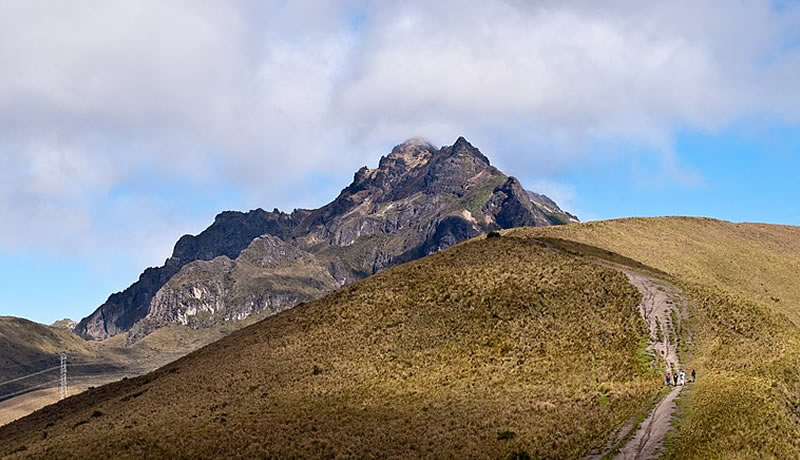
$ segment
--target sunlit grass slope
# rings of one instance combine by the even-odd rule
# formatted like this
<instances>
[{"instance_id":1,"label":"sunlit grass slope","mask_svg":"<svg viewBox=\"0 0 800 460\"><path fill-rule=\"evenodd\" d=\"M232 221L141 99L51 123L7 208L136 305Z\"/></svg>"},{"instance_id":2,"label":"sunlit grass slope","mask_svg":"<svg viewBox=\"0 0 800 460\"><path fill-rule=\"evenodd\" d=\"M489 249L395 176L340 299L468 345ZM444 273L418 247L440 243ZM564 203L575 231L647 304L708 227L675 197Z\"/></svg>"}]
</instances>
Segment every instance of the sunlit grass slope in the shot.
<instances>
[{"instance_id":1,"label":"sunlit grass slope","mask_svg":"<svg viewBox=\"0 0 800 460\"><path fill-rule=\"evenodd\" d=\"M501 457L524 452L532 456L579 457L605 444L620 427L658 394L662 382L643 353L646 331L636 309L640 295L621 274L565 254L530 239L505 237L471 241L421 260L390 269L312 303L297 307L239 331L149 375L91 390L0 429L0 455L76 456L81 458L163 456L201 457L242 456L316 457L337 455L358 457L426 456L443 457L485 456Z\"/></svg>"},{"instance_id":2,"label":"sunlit grass slope","mask_svg":"<svg viewBox=\"0 0 800 460\"><path fill-rule=\"evenodd\" d=\"M669 457L684 458L800 458L800 228L774 225L739 224L701 218L637 218L572 225L561 228L511 230L510 235L533 238L548 236L576 241L613 251L669 273L686 292L692 301L689 310L694 345L689 364L699 371L700 381L691 387L681 402L681 418L669 441Z\"/></svg>"}]
</instances>

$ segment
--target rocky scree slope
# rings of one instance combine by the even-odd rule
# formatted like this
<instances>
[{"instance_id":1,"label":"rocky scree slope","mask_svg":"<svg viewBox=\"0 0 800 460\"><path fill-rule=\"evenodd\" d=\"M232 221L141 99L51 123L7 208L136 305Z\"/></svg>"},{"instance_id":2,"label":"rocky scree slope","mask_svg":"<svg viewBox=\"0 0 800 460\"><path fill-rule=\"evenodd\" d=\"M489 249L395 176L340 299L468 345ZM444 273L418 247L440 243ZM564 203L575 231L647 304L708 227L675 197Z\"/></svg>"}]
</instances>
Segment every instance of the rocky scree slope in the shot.
<instances>
[{"instance_id":1,"label":"rocky scree slope","mask_svg":"<svg viewBox=\"0 0 800 460\"><path fill-rule=\"evenodd\" d=\"M577 220L545 196L526 191L516 178L507 176L491 165L487 157L462 137L452 145L438 148L422 140L411 140L395 147L389 155L382 157L376 169L362 168L355 173L354 180L334 201L316 210L298 209L289 214L278 211L222 212L210 227L196 236L186 235L177 242L173 254L162 267L147 269L134 284L124 291L113 295L93 313L78 324L75 331L84 338L101 340L129 330L128 341L136 341L154 330L169 324L181 324L197 328L227 320L241 319L260 311L276 312L317 298L344 284L367 277L381 269L430 254L490 230L523 226L548 226Z\"/></svg>"}]
</instances>

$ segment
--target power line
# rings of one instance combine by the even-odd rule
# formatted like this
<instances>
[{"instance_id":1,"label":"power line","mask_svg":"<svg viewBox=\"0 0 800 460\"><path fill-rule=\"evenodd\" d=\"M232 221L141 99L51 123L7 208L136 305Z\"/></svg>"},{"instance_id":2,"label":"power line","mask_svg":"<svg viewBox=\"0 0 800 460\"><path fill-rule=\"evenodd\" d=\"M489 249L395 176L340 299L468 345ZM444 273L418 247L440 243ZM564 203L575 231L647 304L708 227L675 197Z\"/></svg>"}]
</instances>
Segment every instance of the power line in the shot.
<instances>
[{"instance_id":1,"label":"power line","mask_svg":"<svg viewBox=\"0 0 800 460\"><path fill-rule=\"evenodd\" d=\"M0 382L0 386L12 383L42 374L53 370L60 369L68 363L70 367L87 366L119 366L119 369L125 373L124 369L131 369L120 365L120 363L112 362L95 362L73 363L70 362L65 358L59 366L52 367L11 379L7 381ZM98 374L108 373L106 372L99 372Z\"/></svg>"},{"instance_id":2,"label":"power line","mask_svg":"<svg viewBox=\"0 0 800 460\"><path fill-rule=\"evenodd\" d=\"M68 366L74 367L93 366L112 366L116 367L112 369L100 370L99 372L79 373L74 376L72 380L77 381L89 380L101 377L139 375L147 371L147 369L126 367L118 362L105 361L87 362L78 362L74 363L68 360L68 355L62 352L59 356L59 365L8 380L4 382L0 382L0 386L22 381L34 377L59 369L60 374L58 379L41 383L10 393L4 395L0 395L0 401L8 399L15 396L51 386L57 382L59 386L59 400L65 399L68 395ZM56 358L54 356L23 364L18 364L17 367Z\"/></svg>"},{"instance_id":3,"label":"power line","mask_svg":"<svg viewBox=\"0 0 800 460\"><path fill-rule=\"evenodd\" d=\"M131 369L124 371L104 372L82 375L72 376L69 381L76 382L90 381L103 377L108 378L115 376L126 377L124 376L139 375L146 370L143 369ZM0 395L0 401L3 401L12 397L41 389L53 388L61 382L60 378L54 379L41 383L10 393Z\"/></svg>"},{"instance_id":4,"label":"power line","mask_svg":"<svg viewBox=\"0 0 800 460\"><path fill-rule=\"evenodd\" d=\"M10 393L2 395L0 395L0 401L4 401L15 396L50 387L59 382L59 380L53 380L46 382L27 388Z\"/></svg>"},{"instance_id":5,"label":"power line","mask_svg":"<svg viewBox=\"0 0 800 460\"><path fill-rule=\"evenodd\" d=\"M14 364L9 366L7 366L0 368L0 371L4 371L15 368L20 367L26 367L39 362L51 360L56 360L57 357L54 355L27 362Z\"/></svg>"},{"instance_id":6,"label":"power line","mask_svg":"<svg viewBox=\"0 0 800 460\"><path fill-rule=\"evenodd\" d=\"M34 364L44 361L59 361L61 355L54 355L47 357L43 358L32 361L21 363L16 364L4 367L0 367L0 371L4 371L21 367L28 367ZM71 360L69 362L70 365L89 365L93 364L102 365L119 365L119 362L109 361L93 361L75 362Z\"/></svg>"},{"instance_id":7,"label":"power line","mask_svg":"<svg viewBox=\"0 0 800 460\"><path fill-rule=\"evenodd\" d=\"M43 374L47 372L55 370L60 368L62 366L57 366L49 368L40 371L16 378L0 383L0 386L6 385L12 383L32 377Z\"/></svg>"}]
</instances>

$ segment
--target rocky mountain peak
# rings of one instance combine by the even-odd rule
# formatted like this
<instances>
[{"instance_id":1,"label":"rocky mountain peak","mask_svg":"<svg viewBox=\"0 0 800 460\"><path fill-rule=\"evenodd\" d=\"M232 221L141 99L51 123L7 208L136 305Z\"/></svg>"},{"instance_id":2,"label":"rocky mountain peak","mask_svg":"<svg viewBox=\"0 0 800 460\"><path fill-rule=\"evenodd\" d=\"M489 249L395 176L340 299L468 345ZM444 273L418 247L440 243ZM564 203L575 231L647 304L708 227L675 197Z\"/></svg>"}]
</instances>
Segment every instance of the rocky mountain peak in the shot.
<instances>
[{"instance_id":1,"label":"rocky mountain peak","mask_svg":"<svg viewBox=\"0 0 800 460\"><path fill-rule=\"evenodd\" d=\"M421 257L491 230L521 226L538 226L565 223L575 220L546 197L526 192L517 179L506 175L491 165L487 157L462 136L451 145L438 148L423 139L411 139L396 146L382 158L376 169L362 168L355 173L353 182L330 203L316 210L295 210L290 214L259 209L248 212L227 211L219 214L212 225L198 235L186 235L177 242L172 256L162 267L146 269L137 282L124 291L114 294L91 315L84 318L74 330L84 338L103 339L131 330L130 340L134 340L163 325L176 323L194 327L205 327L214 321L241 319L260 311L276 312L319 296L342 285L368 276L384 268Z\"/></svg>"},{"instance_id":2,"label":"rocky mountain peak","mask_svg":"<svg viewBox=\"0 0 800 460\"><path fill-rule=\"evenodd\" d=\"M489 166L490 162L488 158L481 153L479 149L475 147L463 137L459 137L452 146L446 147L448 146L442 147L441 151L449 156L459 156L474 157Z\"/></svg>"},{"instance_id":3,"label":"rocky mountain peak","mask_svg":"<svg viewBox=\"0 0 800 460\"><path fill-rule=\"evenodd\" d=\"M356 172L352 183L342 191L334 201L322 208L322 212L313 217L315 225L329 225L338 216L347 215L352 212L359 214L374 212L382 204L407 199L420 193L429 195L446 194L464 195L472 180L481 174L486 174L483 180L489 177L498 177L503 174L491 166L488 159L464 138L460 136L453 145L438 148L424 139L412 138L394 147L389 154L381 157L377 168L373 169L364 166Z\"/></svg>"},{"instance_id":4,"label":"rocky mountain peak","mask_svg":"<svg viewBox=\"0 0 800 460\"><path fill-rule=\"evenodd\" d=\"M438 149L428 142L422 139L411 139L394 147L389 155L382 157L380 160L378 169L386 171L400 170L402 172L407 172L428 163L431 158Z\"/></svg>"},{"instance_id":5,"label":"rocky mountain peak","mask_svg":"<svg viewBox=\"0 0 800 460\"><path fill-rule=\"evenodd\" d=\"M404 142L395 146L390 154L390 155L398 153L413 151L435 151L439 149L431 143L425 139L421 138L410 138Z\"/></svg>"}]
</instances>

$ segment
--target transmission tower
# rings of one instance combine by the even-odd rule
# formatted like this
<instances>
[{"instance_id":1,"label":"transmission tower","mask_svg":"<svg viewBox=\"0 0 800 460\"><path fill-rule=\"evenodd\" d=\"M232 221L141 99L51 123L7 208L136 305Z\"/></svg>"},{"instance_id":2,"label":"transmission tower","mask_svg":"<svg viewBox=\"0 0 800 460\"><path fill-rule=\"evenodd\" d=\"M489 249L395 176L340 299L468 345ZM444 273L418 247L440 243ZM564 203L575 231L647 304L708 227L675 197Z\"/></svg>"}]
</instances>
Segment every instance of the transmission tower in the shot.
<instances>
[{"instance_id":1,"label":"transmission tower","mask_svg":"<svg viewBox=\"0 0 800 460\"><path fill-rule=\"evenodd\" d=\"M62 353L60 357L60 391L59 396L61 401L67 397L67 354Z\"/></svg>"}]
</instances>

